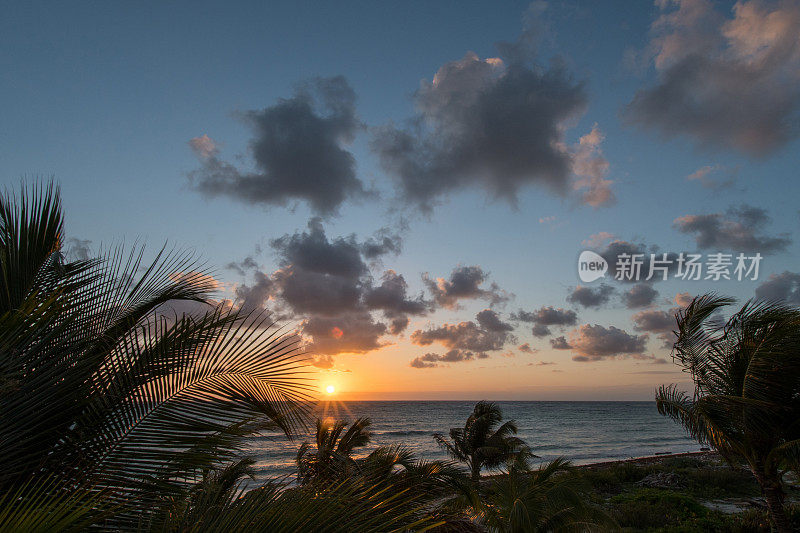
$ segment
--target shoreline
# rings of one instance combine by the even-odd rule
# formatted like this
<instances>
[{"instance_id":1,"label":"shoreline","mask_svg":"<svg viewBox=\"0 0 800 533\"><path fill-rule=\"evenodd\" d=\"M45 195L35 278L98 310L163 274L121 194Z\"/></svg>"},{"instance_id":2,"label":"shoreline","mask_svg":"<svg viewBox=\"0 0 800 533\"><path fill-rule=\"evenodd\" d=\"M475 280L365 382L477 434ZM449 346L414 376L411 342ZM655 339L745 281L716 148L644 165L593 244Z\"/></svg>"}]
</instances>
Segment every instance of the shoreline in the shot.
<instances>
[{"instance_id":1,"label":"shoreline","mask_svg":"<svg viewBox=\"0 0 800 533\"><path fill-rule=\"evenodd\" d=\"M661 462L666 459L689 457L693 457L707 459L715 459L720 458L719 454L711 449L707 451L684 452L646 456L617 460L603 461L578 465L573 466L577 469L589 469L607 467L622 464L635 464L639 465L656 464Z\"/></svg>"}]
</instances>

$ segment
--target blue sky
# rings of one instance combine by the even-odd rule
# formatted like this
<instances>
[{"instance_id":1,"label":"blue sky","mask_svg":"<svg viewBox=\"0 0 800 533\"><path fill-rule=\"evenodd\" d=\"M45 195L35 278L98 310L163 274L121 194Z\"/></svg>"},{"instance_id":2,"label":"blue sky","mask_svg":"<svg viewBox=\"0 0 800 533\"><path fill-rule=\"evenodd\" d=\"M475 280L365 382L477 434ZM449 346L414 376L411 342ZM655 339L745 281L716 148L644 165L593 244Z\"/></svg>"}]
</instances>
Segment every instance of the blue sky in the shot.
<instances>
[{"instance_id":1,"label":"blue sky","mask_svg":"<svg viewBox=\"0 0 800 533\"><path fill-rule=\"evenodd\" d=\"M652 363L669 355L656 331L636 329L635 312L670 312L676 294L714 290L746 300L772 275L791 274L770 287L796 299L798 185L798 3L685 1L678 3L511 2L283 3L23 3L7 9L0 23L1 173L5 186L16 187L21 176L54 176L62 186L70 237L87 241L92 254L104 243L145 241L154 249L166 241L195 249L214 269L222 288L218 298L240 306L260 274L270 280L262 304L302 328L316 354L321 383L332 381L355 397L470 397L484 394L523 398L649 398L656 384L681 378L669 365ZM569 117L552 121L555 133L541 145L572 167L564 174L541 172L537 162L525 157L511 188L515 203L494 196L492 187L506 179L500 171L465 167L441 149L424 180L440 188L428 212L402 191L410 181L388 166L374 143L382 127L414 134L409 121L415 117L430 129L415 139L430 152L441 142L479 138L477 163L491 165L492 130L463 132L474 110L496 111L506 104L489 94L514 72L542 74L559 71L584 100L570 109ZM359 123L331 141L353 160L354 179L376 194L337 203L338 214L316 212L303 195L257 204L233 189L241 177L256 175L255 185L267 187L277 170L259 172L251 144L260 136L249 115L281 133L266 111L292 101L299 83L317 90L314 80L339 77L356 98L346 115ZM758 281L716 283L673 280L651 284L659 295L646 305L629 309L620 299L629 286L612 283L614 295L597 308L567 299L579 283L575 263L586 239L603 232L610 236L596 245L599 252L614 241L646 245L648 251L756 252L763 242L766 251ZM359 300L348 308L311 309L288 297L279 271L297 271L290 248L269 244L282 236L310 237L309 220L318 214L328 243L316 258L323 276L339 276L327 267L341 235L359 246L382 228L403 251L358 259L369 269L350 279ZM478 94L486 106L453 116L442 83L433 76L448 64L456 74L486 69ZM596 325L645 338L644 348L599 355L591 362L576 361L586 325ZM410 314L365 303L388 268L404 277L407 299L426 303L426 312ZM410 319L402 333L353 338L354 351L336 345L352 333L334 339L309 324L389 325L391 313ZM459 268L476 266L485 275L451 305L443 305L421 275L448 280ZM237 169L222 192L208 193L196 184L208 176L209 160L193 152L188 141L205 136L213 141L213 157ZM518 312L551 307L577 313L574 323L551 327L551 335L536 338ZM479 340L492 341L489 351L465 338L442 337L422 345L423 333L471 322ZM589 161L608 166L593 177L575 175L582 139L596 126L600 138L586 138ZM575 184L592 178L616 199L589 206ZM491 333L475 314L489 308L508 328ZM521 42L527 56L518 65L496 45ZM540 111L537 107L519 124L536 143ZM300 169L313 158L282 157L280 144L269 155ZM546 80L524 90L552 90L554 105L566 97ZM563 335L573 349L554 350L549 341ZM250 256L258 268L225 268ZM409 362L431 353L425 368L410 367ZM312 117L325 117L318 95ZM704 180L686 178L708 166ZM691 219L682 232L676 218L707 217ZM517 139L513 160L527 145ZM754 216L736 218L745 204ZM654 98L632 107L636 95ZM538 352L519 351L525 342Z\"/></svg>"}]
</instances>

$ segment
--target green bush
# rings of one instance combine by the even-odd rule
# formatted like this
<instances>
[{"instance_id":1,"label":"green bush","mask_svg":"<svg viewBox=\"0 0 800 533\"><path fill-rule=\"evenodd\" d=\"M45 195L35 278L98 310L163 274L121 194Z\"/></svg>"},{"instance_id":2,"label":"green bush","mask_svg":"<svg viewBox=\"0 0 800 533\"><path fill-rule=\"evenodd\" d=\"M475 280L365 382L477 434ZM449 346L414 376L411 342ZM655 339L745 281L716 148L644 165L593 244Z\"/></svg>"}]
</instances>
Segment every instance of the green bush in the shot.
<instances>
[{"instance_id":1,"label":"green bush","mask_svg":"<svg viewBox=\"0 0 800 533\"><path fill-rule=\"evenodd\" d=\"M723 514L709 510L692 497L675 491L649 488L641 488L634 491L615 496L610 500L612 516L623 529L628 528L639 531L687 531L725 531Z\"/></svg>"}]
</instances>

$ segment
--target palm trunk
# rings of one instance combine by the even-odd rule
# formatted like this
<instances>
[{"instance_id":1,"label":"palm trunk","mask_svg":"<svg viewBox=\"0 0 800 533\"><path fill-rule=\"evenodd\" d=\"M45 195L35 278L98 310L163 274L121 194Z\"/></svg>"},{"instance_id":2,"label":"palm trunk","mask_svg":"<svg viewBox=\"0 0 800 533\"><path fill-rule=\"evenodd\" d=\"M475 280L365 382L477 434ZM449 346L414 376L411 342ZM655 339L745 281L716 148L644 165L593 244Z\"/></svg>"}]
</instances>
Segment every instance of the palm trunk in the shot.
<instances>
[{"instance_id":1,"label":"palm trunk","mask_svg":"<svg viewBox=\"0 0 800 533\"><path fill-rule=\"evenodd\" d=\"M784 493L777 472L767 474L759 469L755 468L751 468L755 477L760 485L769 510L770 517L778 533L792 533L791 523L787 515L783 504L784 500Z\"/></svg>"},{"instance_id":2,"label":"palm trunk","mask_svg":"<svg viewBox=\"0 0 800 533\"><path fill-rule=\"evenodd\" d=\"M471 469L471 478L474 483L478 483L480 480L481 464L475 461L471 463L470 467Z\"/></svg>"},{"instance_id":3,"label":"palm trunk","mask_svg":"<svg viewBox=\"0 0 800 533\"><path fill-rule=\"evenodd\" d=\"M791 524L786 514L783 502L784 496L782 488L778 484L764 488L763 492L768 506L771 518L778 533L790 533L792 530Z\"/></svg>"}]
</instances>

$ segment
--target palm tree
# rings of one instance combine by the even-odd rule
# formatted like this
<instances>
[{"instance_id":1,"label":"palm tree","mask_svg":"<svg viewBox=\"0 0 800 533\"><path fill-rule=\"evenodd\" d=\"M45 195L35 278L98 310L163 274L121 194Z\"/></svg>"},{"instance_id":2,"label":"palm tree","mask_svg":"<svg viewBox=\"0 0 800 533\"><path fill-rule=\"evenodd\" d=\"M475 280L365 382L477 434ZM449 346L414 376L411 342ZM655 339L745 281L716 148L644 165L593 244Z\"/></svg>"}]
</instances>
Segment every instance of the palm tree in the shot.
<instances>
[{"instance_id":1,"label":"palm tree","mask_svg":"<svg viewBox=\"0 0 800 533\"><path fill-rule=\"evenodd\" d=\"M572 468L569 462L560 458L532 469L525 455L519 454L506 463L502 473L483 485L469 482L456 487L455 496L443 505L444 509L465 511L474 522L493 532L519 532L582 531L604 530L615 524L603 511L588 504L586 494L587 486Z\"/></svg>"},{"instance_id":2,"label":"palm tree","mask_svg":"<svg viewBox=\"0 0 800 533\"><path fill-rule=\"evenodd\" d=\"M312 390L305 375L305 359L296 336L284 334L266 315L245 315L229 308L208 305L202 314L168 313L167 306L187 302L208 302L214 282L188 254L162 251L147 265L141 248L127 254L119 248L96 260L67 262L62 253L63 219L58 188L51 184L0 196L0 450L0 494L31 495L4 501L0 517L18 517L48 496L55 505L83 492L90 503L100 495L116 510L115 528L143 526L159 506L184 493L206 470L224 465L239 453L245 438L266 426L279 427L289 436L303 426Z\"/></svg>"},{"instance_id":3,"label":"palm tree","mask_svg":"<svg viewBox=\"0 0 800 533\"><path fill-rule=\"evenodd\" d=\"M776 302L748 302L725 323L721 324L711 315L734 300L708 294L694 299L688 307L677 315L677 340L674 345L673 358L693 378L695 391L691 397L675 385L663 386L656 393L658 412L679 422L692 437L711 446L729 461L745 461L761 487L776 529L782 533L792 530L783 505L782 469L790 468L796 471L800 457L800 309Z\"/></svg>"},{"instance_id":4,"label":"palm tree","mask_svg":"<svg viewBox=\"0 0 800 533\"><path fill-rule=\"evenodd\" d=\"M367 445L370 440L370 434L368 429L371 423L370 418L359 418L342 434L348 423L339 421L317 419L315 437L315 448L313 452L310 443L305 442L300 446L296 458L299 483L304 484L314 481L328 480L348 477L355 467L355 462L351 455L356 449Z\"/></svg>"},{"instance_id":5,"label":"palm tree","mask_svg":"<svg viewBox=\"0 0 800 533\"><path fill-rule=\"evenodd\" d=\"M466 463L469 468L472 480L476 482L480 479L480 475L483 468L498 468L516 455L522 453L526 454L530 453L522 440L516 437L517 427L514 421L508 421L498 426L503 420L501 409L493 402L481 401L475 405L463 428L450 428L450 442L441 434L435 434L434 438L441 447L445 449L454 460Z\"/></svg>"}]
</instances>

